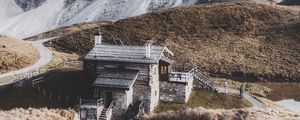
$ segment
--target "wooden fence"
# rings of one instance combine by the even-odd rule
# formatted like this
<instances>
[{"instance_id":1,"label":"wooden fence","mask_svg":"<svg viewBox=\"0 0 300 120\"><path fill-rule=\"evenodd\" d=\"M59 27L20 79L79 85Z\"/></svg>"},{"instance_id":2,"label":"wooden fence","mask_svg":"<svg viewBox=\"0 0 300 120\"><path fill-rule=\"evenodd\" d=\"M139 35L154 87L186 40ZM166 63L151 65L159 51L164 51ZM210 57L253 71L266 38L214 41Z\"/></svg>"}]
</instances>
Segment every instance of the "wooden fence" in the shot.
<instances>
[{"instance_id":1,"label":"wooden fence","mask_svg":"<svg viewBox=\"0 0 300 120\"><path fill-rule=\"evenodd\" d=\"M33 88L38 91L41 95L47 98L51 103L56 104L60 104L65 106L78 104L80 101L81 97L79 96L65 95L53 92L50 90L46 90L48 89L42 88L42 86L38 84L33 87Z\"/></svg>"},{"instance_id":2,"label":"wooden fence","mask_svg":"<svg viewBox=\"0 0 300 120\"><path fill-rule=\"evenodd\" d=\"M47 68L49 67L42 67L37 69L22 73L18 74L16 74L12 76L5 77L0 79L0 86L4 85L15 84L22 83L19 81L27 80L39 75L40 75L49 71L52 70L63 68L75 68L82 67L82 61L74 60L69 61L63 62L53 67Z\"/></svg>"}]
</instances>

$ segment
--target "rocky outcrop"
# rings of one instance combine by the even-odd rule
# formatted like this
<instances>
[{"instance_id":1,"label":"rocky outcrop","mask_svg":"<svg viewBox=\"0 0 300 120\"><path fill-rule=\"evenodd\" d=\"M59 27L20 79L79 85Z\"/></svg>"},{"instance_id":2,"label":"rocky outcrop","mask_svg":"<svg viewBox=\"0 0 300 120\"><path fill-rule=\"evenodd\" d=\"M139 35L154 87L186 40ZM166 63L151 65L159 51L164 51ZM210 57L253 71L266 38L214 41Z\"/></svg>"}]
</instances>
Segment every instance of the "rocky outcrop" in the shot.
<instances>
[{"instance_id":1,"label":"rocky outcrop","mask_svg":"<svg viewBox=\"0 0 300 120\"><path fill-rule=\"evenodd\" d=\"M43 4L46 0L15 0L16 4L20 6L24 11L28 11L32 9L36 8Z\"/></svg>"}]
</instances>

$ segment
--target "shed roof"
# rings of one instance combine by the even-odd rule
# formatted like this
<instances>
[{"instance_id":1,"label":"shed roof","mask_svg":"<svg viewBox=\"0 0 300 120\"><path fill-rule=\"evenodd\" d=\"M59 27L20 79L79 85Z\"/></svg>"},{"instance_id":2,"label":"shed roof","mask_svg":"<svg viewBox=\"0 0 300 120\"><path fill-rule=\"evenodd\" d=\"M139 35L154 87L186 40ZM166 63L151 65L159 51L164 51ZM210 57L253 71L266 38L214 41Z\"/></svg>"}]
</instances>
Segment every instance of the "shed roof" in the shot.
<instances>
[{"instance_id":1,"label":"shed roof","mask_svg":"<svg viewBox=\"0 0 300 120\"><path fill-rule=\"evenodd\" d=\"M107 87L116 88L123 88L128 89L132 86L136 79L139 71L138 70L124 69L106 69L98 75L97 76L96 80L94 81L93 86Z\"/></svg>"},{"instance_id":2,"label":"shed roof","mask_svg":"<svg viewBox=\"0 0 300 120\"><path fill-rule=\"evenodd\" d=\"M172 55L174 54L164 46L156 46L152 45L151 47L150 58L147 58L146 55L146 51L145 46L127 46L129 45L124 46L112 45L108 45L100 44L102 45L98 45L95 47L86 55L84 59L87 60L93 60L108 61L125 62L144 63L158 63L164 50L165 50Z\"/></svg>"}]
</instances>

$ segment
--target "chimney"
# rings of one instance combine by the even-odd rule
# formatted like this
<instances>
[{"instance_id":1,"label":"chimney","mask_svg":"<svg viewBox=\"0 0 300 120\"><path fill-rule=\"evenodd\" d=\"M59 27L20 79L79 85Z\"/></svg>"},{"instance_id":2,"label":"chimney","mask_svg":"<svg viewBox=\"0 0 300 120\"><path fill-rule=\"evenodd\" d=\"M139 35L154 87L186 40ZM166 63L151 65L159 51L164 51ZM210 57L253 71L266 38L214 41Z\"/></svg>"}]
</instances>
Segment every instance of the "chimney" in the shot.
<instances>
[{"instance_id":1,"label":"chimney","mask_svg":"<svg viewBox=\"0 0 300 120\"><path fill-rule=\"evenodd\" d=\"M151 56L151 46L152 42L151 41L147 41L145 45L146 53L146 58L150 58Z\"/></svg>"},{"instance_id":2,"label":"chimney","mask_svg":"<svg viewBox=\"0 0 300 120\"><path fill-rule=\"evenodd\" d=\"M95 46L100 45L102 41L102 34L100 32L96 32L95 35Z\"/></svg>"}]
</instances>

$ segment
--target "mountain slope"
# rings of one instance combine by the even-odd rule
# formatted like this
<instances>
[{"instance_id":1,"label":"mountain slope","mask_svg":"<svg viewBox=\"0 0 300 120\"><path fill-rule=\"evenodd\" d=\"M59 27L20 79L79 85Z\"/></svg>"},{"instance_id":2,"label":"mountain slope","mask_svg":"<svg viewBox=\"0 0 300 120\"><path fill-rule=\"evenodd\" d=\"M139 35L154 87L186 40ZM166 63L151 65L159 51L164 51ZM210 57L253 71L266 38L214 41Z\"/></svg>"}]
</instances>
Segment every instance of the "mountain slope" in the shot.
<instances>
[{"instance_id":1,"label":"mountain slope","mask_svg":"<svg viewBox=\"0 0 300 120\"><path fill-rule=\"evenodd\" d=\"M36 1L28 0L16 0L17 2L10 1L11 4L18 5L27 12L22 14L2 15L6 17L0 16L1 20L0 21L0 33L20 38L24 38L32 36L36 34L50 30L56 28L73 24L77 23L88 22L96 20L117 20L129 17L138 15L152 11L157 10L184 5L193 4L198 0L168 0L164 1L158 0L107 0L40 0ZM6 11L13 11L18 13L18 11L11 8L5 8Z\"/></svg>"},{"instance_id":2,"label":"mountain slope","mask_svg":"<svg viewBox=\"0 0 300 120\"><path fill-rule=\"evenodd\" d=\"M14 1L10 0L1 0L0 3L0 21L7 18L18 15L19 14L23 13L22 7L21 9Z\"/></svg>"},{"instance_id":3,"label":"mountain slope","mask_svg":"<svg viewBox=\"0 0 300 120\"><path fill-rule=\"evenodd\" d=\"M243 2L235 2L233 3L215 4L201 5L189 7L181 7L131 18L118 21L112 24L104 25L80 31L64 36L53 41L51 45L60 51L71 52L75 52L79 54L83 54L89 51L93 46L93 34L100 29L104 35L104 39L108 40L112 38L117 38L128 44L143 44L147 40L153 40L158 44L162 43L166 45L175 52L176 64L196 65L208 72L217 76L229 77L234 79L245 80L262 80L285 81L298 81L300 76L299 63L300 59L300 42L300 30L299 15L295 15L279 7L262 4Z\"/></svg>"},{"instance_id":4,"label":"mountain slope","mask_svg":"<svg viewBox=\"0 0 300 120\"><path fill-rule=\"evenodd\" d=\"M15 3L21 7L24 11L28 11L32 9L34 9L42 5L45 1L46 0L14 0L15 2ZM14 1L12 0L10 0L12 1Z\"/></svg>"},{"instance_id":5,"label":"mountain slope","mask_svg":"<svg viewBox=\"0 0 300 120\"><path fill-rule=\"evenodd\" d=\"M0 32L3 34L9 35L13 36L24 37L28 35L35 34L43 31L47 31L47 30L56 28L56 27L61 16L61 10L63 6L63 1L59 0L49 0L49 1L42 5L36 9L31 10L27 12L11 18L0 21L0 27L1 25Z\"/></svg>"}]
</instances>

